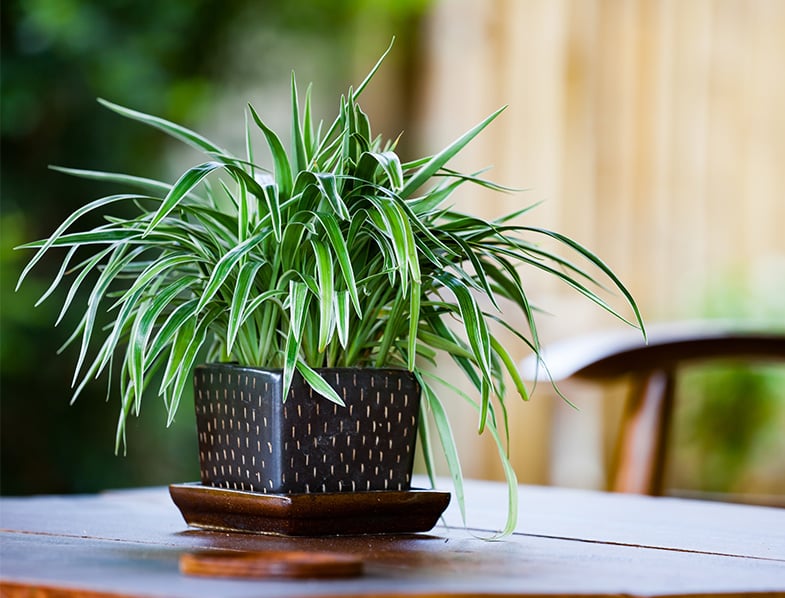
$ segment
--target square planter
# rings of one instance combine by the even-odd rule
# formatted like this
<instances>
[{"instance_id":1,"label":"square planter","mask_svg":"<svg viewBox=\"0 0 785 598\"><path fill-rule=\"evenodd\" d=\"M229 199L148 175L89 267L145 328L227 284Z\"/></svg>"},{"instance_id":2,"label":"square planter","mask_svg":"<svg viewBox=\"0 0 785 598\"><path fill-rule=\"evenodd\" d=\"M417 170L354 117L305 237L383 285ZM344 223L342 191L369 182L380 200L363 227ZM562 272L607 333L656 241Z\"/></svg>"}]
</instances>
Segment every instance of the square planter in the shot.
<instances>
[{"instance_id":1,"label":"square planter","mask_svg":"<svg viewBox=\"0 0 785 598\"><path fill-rule=\"evenodd\" d=\"M404 369L331 368L317 370L344 400L345 406L340 406L320 396L296 372L285 402L282 396L282 371L243 367L231 364L208 364L196 368L194 378L196 411L202 485L263 493L301 493L388 490L405 491L410 488L419 413L420 387L413 375Z\"/></svg>"}]
</instances>

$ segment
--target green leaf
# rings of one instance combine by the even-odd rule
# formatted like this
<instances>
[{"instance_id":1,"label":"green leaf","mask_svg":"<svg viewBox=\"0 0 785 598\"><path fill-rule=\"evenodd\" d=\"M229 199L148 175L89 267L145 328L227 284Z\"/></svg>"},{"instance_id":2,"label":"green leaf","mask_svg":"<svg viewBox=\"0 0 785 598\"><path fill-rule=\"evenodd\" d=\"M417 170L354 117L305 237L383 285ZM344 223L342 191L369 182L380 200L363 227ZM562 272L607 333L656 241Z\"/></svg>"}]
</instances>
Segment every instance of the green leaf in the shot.
<instances>
[{"instance_id":1,"label":"green leaf","mask_svg":"<svg viewBox=\"0 0 785 598\"><path fill-rule=\"evenodd\" d=\"M336 324L333 318L333 301L335 292L334 281L334 274L332 256L326 245L312 237L311 244L316 260L318 279L318 294L317 298L319 307L319 332L318 351L323 353L331 337Z\"/></svg>"},{"instance_id":2,"label":"green leaf","mask_svg":"<svg viewBox=\"0 0 785 598\"><path fill-rule=\"evenodd\" d=\"M71 304L84 280L103 260L108 254L117 249L115 246L110 246L99 252L90 259L83 267L70 286L60 312L55 322L55 326L59 325Z\"/></svg>"},{"instance_id":3,"label":"green leaf","mask_svg":"<svg viewBox=\"0 0 785 598\"><path fill-rule=\"evenodd\" d=\"M484 431L487 419L489 400L492 384L491 346L490 337L484 317L475 300L465 286L454 277L443 273L435 277L453 292L457 299L464 328L467 334L471 348L482 374L481 383L482 407L480 413L479 432Z\"/></svg>"},{"instance_id":4,"label":"green leaf","mask_svg":"<svg viewBox=\"0 0 785 598\"><path fill-rule=\"evenodd\" d=\"M133 365L133 369L140 373L148 369L150 364L148 349L150 337L157 321L165 309L171 306L183 291L198 282L198 277L191 275L179 279L173 282L156 294L148 304L146 309L137 311L134 332L129 340Z\"/></svg>"},{"instance_id":5,"label":"green leaf","mask_svg":"<svg viewBox=\"0 0 785 598\"><path fill-rule=\"evenodd\" d=\"M253 261L246 263L240 268L234 290L231 297L231 303L227 328L226 352L230 354L241 326L245 319L246 315L245 311L249 304L249 296L255 280L256 274L264 263Z\"/></svg>"},{"instance_id":6,"label":"green leaf","mask_svg":"<svg viewBox=\"0 0 785 598\"><path fill-rule=\"evenodd\" d=\"M101 272L88 298L85 312L77 329L82 329L82 338L80 350L74 370L74 384L78 377L86 356L92 335L100 302L105 296L110 285L122 270L138 255L139 251L128 253L126 247L119 247L110 256L105 267Z\"/></svg>"},{"instance_id":7,"label":"green leaf","mask_svg":"<svg viewBox=\"0 0 785 598\"><path fill-rule=\"evenodd\" d=\"M247 111L244 115L245 128L244 126L245 134L246 156L246 160L250 166L249 169L249 173L252 178L255 178L256 167L254 163L254 155L250 124Z\"/></svg>"},{"instance_id":8,"label":"green leaf","mask_svg":"<svg viewBox=\"0 0 785 598\"><path fill-rule=\"evenodd\" d=\"M70 248L51 284L43 294L39 298L34 305L35 308L42 303L52 294L64 277L72 259L79 248L75 246Z\"/></svg>"},{"instance_id":9,"label":"green leaf","mask_svg":"<svg viewBox=\"0 0 785 598\"><path fill-rule=\"evenodd\" d=\"M454 245L458 247L460 251L454 251L465 261L471 263L474 275L470 280L478 282L480 287L495 308L501 310L491 289L486 272L486 264L479 258L478 254L482 249L473 247L457 235L448 232L448 237ZM492 270L495 268L487 268Z\"/></svg>"},{"instance_id":10,"label":"green leaf","mask_svg":"<svg viewBox=\"0 0 785 598\"><path fill-rule=\"evenodd\" d=\"M308 168L310 162L314 156L315 149L315 145L318 141L318 138L314 138L313 124L312 119L311 100L312 86L310 83L306 89L306 94L304 103L303 120L302 130L307 162L304 164L303 168Z\"/></svg>"},{"instance_id":11,"label":"green leaf","mask_svg":"<svg viewBox=\"0 0 785 598\"><path fill-rule=\"evenodd\" d=\"M447 464L448 470L453 483L456 498L463 522L466 523L465 499L465 492L463 482L463 477L457 448L447 414L437 395L430 386L422 377L416 373L419 382L422 390L422 397L426 404L434 422Z\"/></svg>"},{"instance_id":12,"label":"green leaf","mask_svg":"<svg viewBox=\"0 0 785 598\"><path fill-rule=\"evenodd\" d=\"M89 203L77 209L45 240L17 247L16 249L41 247L30 260L21 273L15 290L18 290L26 276L51 247L72 244L84 244L94 238L98 243L116 240L111 233L115 231L97 229L89 233L78 233L69 237L62 234L77 220L90 212L109 205L134 199L150 199L143 196L123 194L125 195L114 195L102 198ZM134 232L126 231L116 231L126 236L132 236Z\"/></svg>"},{"instance_id":13,"label":"green leaf","mask_svg":"<svg viewBox=\"0 0 785 598\"><path fill-rule=\"evenodd\" d=\"M346 348L348 343L350 323L350 297L347 290L337 291L334 297L335 318L339 342L342 347Z\"/></svg>"},{"instance_id":14,"label":"green leaf","mask_svg":"<svg viewBox=\"0 0 785 598\"><path fill-rule=\"evenodd\" d=\"M302 337L303 326L308 305L308 288L304 283L291 281L289 285L289 330L286 340L282 391L283 401L287 398L296 366L299 360L299 354Z\"/></svg>"},{"instance_id":15,"label":"green leaf","mask_svg":"<svg viewBox=\"0 0 785 598\"><path fill-rule=\"evenodd\" d=\"M403 188L399 194L402 198L406 199L425 183L441 168L497 117L505 108L505 106L492 114L480 123L435 155L414 174L406 182Z\"/></svg>"},{"instance_id":16,"label":"green leaf","mask_svg":"<svg viewBox=\"0 0 785 598\"><path fill-rule=\"evenodd\" d=\"M54 166L48 166L51 170L86 179L119 184L138 188L146 193L155 194L159 193L165 195L170 191L171 185L157 180L129 175L127 174L69 168Z\"/></svg>"},{"instance_id":17,"label":"green leaf","mask_svg":"<svg viewBox=\"0 0 785 598\"><path fill-rule=\"evenodd\" d=\"M238 207L237 230L237 237L239 242L244 241L248 236L250 228L250 215L253 211L249 203L247 190L242 178L236 178L239 189Z\"/></svg>"},{"instance_id":18,"label":"green leaf","mask_svg":"<svg viewBox=\"0 0 785 598\"><path fill-rule=\"evenodd\" d=\"M473 353L467 348L457 342L453 339L449 339L442 336L426 330L421 326L418 330L418 337L422 343L419 344L424 344L438 350L446 352L452 355L469 359L473 359Z\"/></svg>"},{"instance_id":19,"label":"green leaf","mask_svg":"<svg viewBox=\"0 0 785 598\"><path fill-rule=\"evenodd\" d=\"M428 423L429 420L426 400L421 400L419 409L420 413L418 428L418 435L420 442L420 447L426 471L432 488L436 488L436 473L435 462L433 452L433 444L431 439L430 430ZM421 378L418 377L418 380L422 386Z\"/></svg>"},{"instance_id":20,"label":"green leaf","mask_svg":"<svg viewBox=\"0 0 785 598\"><path fill-rule=\"evenodd\" d=\"M540 346L536 323L534 317L534 311L523 288L521 279L513 264L503 257L496 255L494 258L496 262L502 266L502 271L496 268L491 267L483 268L487 274L502 290L502 295L516 303L527 320L529 330L532 336L532 343L535 348Z\"/></svg>"},{"instance_id":21,"label":"green leaf","mask_svg":"<svg viewBox=\"0 0 785 598\"><path fill-rule=\"evenodd\" d=\"M337 393L321 376L302 361L298 361L296 365L297 370L316 393L329 400L345 408L345 403Z\"/></svg>"},{"instance_id":22,"label":"green leaf","mask_svg":"<svg viewBox=\"0 0 785 598\"><path fill-rule=\"evenodd\" d=\"M519 372L517 365L507 350L494 335L490 335L490 340L494 351L501 359L504 364L507 371L511 378L518 393L523 400L529 401L529 394L524 382Z\"/></svg>"},{"instance_id":23,"label":"green leaf","mask_svg":"<svg viewBox=\"0 0 785 598\"><path fill-rule=\"evenodd\" d=\"M385 175L386 181L381 184L389 184L389 189L395 192L399 191L403 186L404 177L400 159L394 152L389 151L385 152L364 152L359 159L357 170L357 175L360 180L373 182L375 179L375 173L380 168Z\"/></svg>"},{"instance_id":24,"label":"green leaf","mask_svg":"<svg viewBox=\"0 0 785 598\"><path fill-rule=\"evenodd\" d=\"M150 345L145 358L151 363L164 351L167 346L171 346L174 342L180 330L188 325L196 316L198 299L190 299L176 307L167 317L163 324L159 329ZM176 363L172 363L170 359L169 364L176 366ZM164 385L164 384L158 394L160 394Z\"/></svg>"},{"instance_id":25,"label":"green leaf","mask_svg":"<svg viewBox=\"0 0 785 598\"><path fill-rule=\"evenodd\" d=\"M133 404L133 398L132 394L133 390L130 386L123 392L121 389L121 407L117 426L115 444L115 452L118 452L121 445L125 447L126 445L125 423L130 412L131 407Z\"/></svg>"},{"instance_id":26,"label":"green leaf","mask_svg":"<svg viewBox=\"0 0 785 598\"><path fill-rule=\"evenodd\" d=\"M415 360L417 353L417 349L418 331L420 315L421 293L421 283L414 281L410 293L409 319L408 338L408 344L407 351L408 355L407 368L412 372L415 367Z\"/></svg>"},{"instance_id":27,"label":"green leaf","mask_svg":"<svg viewBox=\"0 0 785 598\"><path fill-rule=\"evenodd\" d=\"M493 420L489 420L487 428L493 439L497 449L507 484L508 494L507 516L503 529L484 539L495 540L508 536L514 532L518 518L518 483L516 475L507 455L507 451L499 436ZM415 374L421 377L426 375L462 398L473 409L479 412L481 407L460 389L434 374L419 371ZM448 467L453 478L454 486L456 477L460 485L460 491L456 486L456 498L461 510L464 526L467 522L463 505L465 501L462 481L463 477L459 465ZM455 452L455 460L458 456L453 444L453 448L444 447L444 453ZM431 389L432 395L436 396L436 392ZM425 392L422 397L427 400Z\"/></svg>"},{"instance_id":28,"label":"green leaf","mask_svg":"<svg viewBox=\"0 0 785 598\"><path fill-rule=\"evenodd\" d=\"M145 237L201 182L206 176L215 171L224 167L224 165L218 162L208 162L194 167L185 172L172 187L170 191L164 199L161 205L149 224L144 234Z\"/></svg>"},{"instance_id":29,"label":"green leaf","mask_svg":"<svg viewBox=\"0 0 785 598\"><path fill-rule=\"evenodd\" d=\"M507 537L515 531L518 518L518 483L516 474L494 425L490 422L488 429L492 436L496 445L499 456L499 461L502 465L507 483L508 497L507 512L507 516L504 528L498 533L490 537L491 540Z\"/></svg>"},{"instance_id":30,"label":"green leaf","mask_svg":"<svg viewBox=\"0 0 785 598\"><path fill-rule=\"evenodd\" d=\"M72 233L61 235L49 243L49 240L36 241L28 243L15 247L15 249L36 249L44 246L55 247L85 246L112 243L125 242L133 240L142 236L142 232L134 230L111 228L107 226L98 228L88 232ZM38 254L34 257L38 258Z\"/></svg>"},{"instance_id":31,"label":"green leaf","mask_svg":"<svg viewBox=\"0 0 785 598\"><path fill-rule=\"evenodd\" d=\"M334 174L330 173L313 173L315 183L321 194L328 202L330 206L339 219L344 220L349 220L351 216L349 211L344 201L340 196L336 182L336 178Z\"/></svg>"},{"instance_id":32,"label":"green leaf","mask_svg":"<svg viewBox=\"0 0 785 598\"><path fill-rule=\"evenodd\" d=\"M293 183L292 169L284 148L280 140L276 134L264 124L252 106L249 104L249 109L254 120L265 136L272 155L275 166L275 179L280 195L285 198L290 197Z\"/></svg>"},{"instance_id":33,"label":"green leaf","mask_svg":"<svg viewBox=\"0 0 785 598\"><path fill-rule=\"evenodd\" d=\"M170 349L166 365L160 386L159 394L164 395L167 413L171 413L171 403L166 400L171 398L171 394L168 390L176 379L180 370L183 366L186 358L190 351L190 347L197 339L197 312L190 317L181 322L179 326L173 331L173 337L170 343Z\"/></svg>"},{"instance_id":34,"label":"green leaf","mask_svg":"<svg viewBox=\"0 0 785 598\"><path fill-rule=\"evenodd\" d=\"M307 167L307 161L305 145L305 141L303 135L303 128L301 127L299 113L299 105L295 75L293 71L291 77L291 90L292 116L291 120L292 128L291 133L293 150L292 153L293 158L292 163L294 172L299 172Z\"/></svg>"},{"instance_id":35,"label":"green leaf","mask_svg":"<svg viewBox=\"0 0 785 598\"><path fill-rule=\"evenodd\" d=\"M560 233L541 228L526 228L532 230L553 238L570 247L587 259L601 270L614 284L626 299L628 304L633 310L637 324L643 335L645 341L646 337L645 325L643 321L642 315L632 295L626 287L610 268L597 256L582 245L570 238ZM610 313L617 315L615 311L610 309ZM598 304L604 305L591 297Z\"/></svg>"},{"instance_id":36,"label":"green leaf","mask_svg":"<svg viewBox=\"0 0 785 598\"><path fill-rule=\"evenodd\" d=\"M384 332L377 344L377 356L375 364L376 367L383 367L387 360L390 349L395 346L397 340L401 334L401 330L406 328L402 325L406 315L405 311L407 306L404 301L393 301L390 305L386 320L381 322Z\"/></svg>"},{"instance_id":37,"label":"green leaf","mask_svg":"<svg viewBox=\"0 0 785 598\"><path fill-rule=\"evenodd\" d=\"M396 38L393 37L392 41L380 58L375 64L371 70L366 76L365 78L357 88L353 95L353 98L357 98L362 92L364 90L380 67L383 62L392 49Z\"/></svg>"},{"instance_id":38,"label":"green leaf","mask_svg":"<svg viewBox=\"0 0 785 598\"><path fill-rule=\"evenodd\" d=\"M258 309L263 305L271 301L282 301L286 296L286 291L275 289L271 289L254 297L247 305L243 312L241 321L239 322L238 326L242 326L249 317ZM255 363L264 363L264 361L255 361ZM272 332L276 332L274 329Z\"/></svg>"},{"instance_id":39,"label":"green leaf","mask_svg":"<svg viewBox=\"0 0 785 598\"><path fill-rule=\"evenodd\" d=\"M164 256L150 263L135 279L133 283L114 304L110 309L117 305L126 301L128 297L143 289L151 283L158 281L163 277L167 275L167 271L171 270L171 276L183 276L183 270L188 271L189 267L195 265L195 261L193 255L189 254L171 254L173 255Z\"/></svg>"},{"instance_id":40,"label":"green leaf","mask_svg":"<svg viewBox=\"0 0 785 598\"><path fill-rule=\"evenodd\" d=\"M167 407L167 427L173 423L186 384L192 381L192 371L198 355L205 342L212 323L218 316L218 310L212 309L198 323L196 329L191 336L191 340L182 356L180 365L173 383L168 390L168 398L164 400Z\"/></svg>"},{"instance_id":41,"label":"green leaf","mask_svg":"<svg viewBox=\"0 0 785 598\"><path fill-rule=\"evenodd\" d=\"M197 310L200 311L213 299L239 262L252 251L257 244L267 237L266 230L251 237L225 253L215 265L208 281L203 290Z\"/></svg>"},{"instance_id":42,"label":"green leaf","mask_svg":"<svg viewBox=\"0 0 785 598\"><path fill-rule=\"evenodd\" d=\"M461 318L474 356L480 366L484 378L490 380L491 374L491 364L490 360L491 348L490 337L485 320L481 311L475 300L467 288L456 278L446 273L441 273L435 277L452 291L458 301Z\"/></svg>"},{"instance_id":43,"label":"green leaf","mask_svg":"<svg viewBox=\"0 0 785 598\"><path fill-rule=\"evenodd\" d=\"M348 250L345 239L341 233L340 228L334 216L327 213L319 212L314 214L321 224L324 231L327 235L333 254L337 260L345 283L353 304L356 313L358 317L362 317L362 308L357 289L351 257Z\"/></svg>"},{"instance_id":44,"label":"green leaf","mask_svg":"<svg viewBox=\"0 0 785 598\"><path fill-rule=\"evenodd\" d=\"M204 137L186 128L161 118L130 109L99 98L98 102L107 108L125 117L156 128L196 149L201 150L225 162L233 162L237 159L232 158L227 152Z\"/></svg>"},{"instance_id":45,"label":"green leaf","mask_svg":"<svg viewBox=\"0 0 785 598\"><path fill-rule=\"evenodd\" d=\"M371 150L371 131L370 122L368 117L358 104L354 104L353 109L353 135L347 138L353 145L355 150L351 152L352 159L357 160L357 156L361 155L362 152L366 152Z\"/></svg>"},{"instance_id":46,"label":"green leaf","mask_svg":"<svg viewBox=\"0 0 785 598\"><path fill-rule=\"evenodd\" d=\"M262 187L263 192L262 196L267 204L268 211L268 215L272 223L273 231L277 242L281 241L282 236L283 220L278 189L275 185L266 185Z\"/></svg>"},{"instance_id":47,"label":"green leaf","mask_svg":"<svg viewBox=\"0 0 785 598\"><path fill-rule=\"evenodd\" d=\"M392 250L395 257L398 275L399 275L403 293L407 293L410 278L415 282L420 282L421 278L418 253L410 223L405 213L397 203L382 198L368 197L368 199L377 209L376 213L381 219L380 231L389 237ZM371 219L379 225L371 213Z\"/></svg>"}]
</instances>

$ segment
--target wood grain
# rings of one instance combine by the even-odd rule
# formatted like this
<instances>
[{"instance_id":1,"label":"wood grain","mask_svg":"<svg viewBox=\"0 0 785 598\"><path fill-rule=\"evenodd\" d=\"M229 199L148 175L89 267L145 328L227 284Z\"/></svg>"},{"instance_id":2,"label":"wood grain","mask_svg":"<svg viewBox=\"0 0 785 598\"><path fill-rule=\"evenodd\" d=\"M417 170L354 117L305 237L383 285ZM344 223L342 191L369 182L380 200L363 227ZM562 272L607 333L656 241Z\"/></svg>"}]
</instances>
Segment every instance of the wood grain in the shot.
<instances>
[{"instance_id":1,"label":"wood grain","mask_svg":"<svg viewBox=\"0 0 785 598\"><path fill-rule=\"evenodd\" d=\"M469 483L471 532L461 528L457 509L448 509L446 525L435 528L431 534L298 538L202 531L187 528L163 489L115 492L95 496L1 499L0 513L3 595L66 596L270 596L407 595L430 596L465 595L537 595L728 596L744 593L785 592L785 511L777 509L525 486L521 488L522 521L515 535L502 542L487 542L476 536L489 534L502 517L497 506L505 501L503 484L474 482ZM178 573L179 558L192 552L228 550L330 553L351 555L363 563L365 575L353 580L308 581L250 581L187 577Z\"/></svg>"}]
</instances>

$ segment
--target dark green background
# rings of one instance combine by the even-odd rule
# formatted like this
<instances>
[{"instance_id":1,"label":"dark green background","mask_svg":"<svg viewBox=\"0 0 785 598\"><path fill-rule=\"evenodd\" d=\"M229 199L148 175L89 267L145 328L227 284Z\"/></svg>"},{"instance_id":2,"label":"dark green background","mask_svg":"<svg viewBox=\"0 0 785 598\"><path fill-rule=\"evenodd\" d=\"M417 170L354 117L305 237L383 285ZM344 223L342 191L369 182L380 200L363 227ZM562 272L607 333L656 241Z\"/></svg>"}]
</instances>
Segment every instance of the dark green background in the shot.
<instances>
[{"instance_id":1,"label":"dark green background","mask_svg":"<svg viewBox=\"0 0 785 598\"><path fill-rule=\"evenodd\" d=\"M117 190L48 170L48 164L121 172L167 179L165 156L170 142L159 132L125 120L99 106L97 96L196 128L206 121L212 131L219 127L210 119L219 101L238 107L238 119L247 100L264 113L266 97L226 98L227 90L250 88L269 80L288 88L291 69L324 85L314 92L333 100L353 81L357 64L372 65L395 34L398 55L404 57L416 37L418 16L424 2L364 2L360 0L330 0L141 2L137 0L9 0L2 3L2 184L0 227L0 490L5 494L94 491L103 488L160 484L199 478L191 397L183 402L174 426L166 430L164 408L157 397L147 397L140 418L129 421L127 456L114 456L114 438L119 404L116 394L107 396L105 379L97 381L69 407L71 375L78 345L56 354L79 318L76 304L58 328L52 328L64 296L64 289L35 309L33 305L50 281L54 265L43 261L16 294L13 286L29 253L12 250L15 245L49 235L75 207ZM374 46L363 56L362 43Z\"/></svg>"}]
</instances>

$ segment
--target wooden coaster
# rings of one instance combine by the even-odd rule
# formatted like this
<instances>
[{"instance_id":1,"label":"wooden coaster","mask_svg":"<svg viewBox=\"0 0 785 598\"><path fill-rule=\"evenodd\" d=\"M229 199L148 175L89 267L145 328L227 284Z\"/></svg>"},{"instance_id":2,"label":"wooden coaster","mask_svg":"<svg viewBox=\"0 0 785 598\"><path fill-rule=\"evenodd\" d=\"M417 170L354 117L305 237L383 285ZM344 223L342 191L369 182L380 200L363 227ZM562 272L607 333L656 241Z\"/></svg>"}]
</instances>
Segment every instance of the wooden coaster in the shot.
<instances>
[{"instance_id":1,"label":"wooden coaster","mask_svg":"<svg viewBox=\"0 0 785 598\"><path fill-rule=\"evenodd\" d=\"M183 554L180 558L180 572L187 575L252 578L348 578L362 575L363 563L359 558L348 555L326 552L292 551L269 551L255 552L214 550Z\"/></svg>"}]
</instances>

